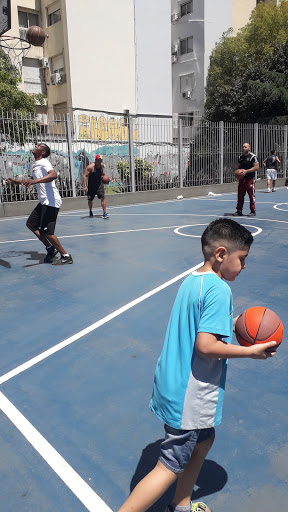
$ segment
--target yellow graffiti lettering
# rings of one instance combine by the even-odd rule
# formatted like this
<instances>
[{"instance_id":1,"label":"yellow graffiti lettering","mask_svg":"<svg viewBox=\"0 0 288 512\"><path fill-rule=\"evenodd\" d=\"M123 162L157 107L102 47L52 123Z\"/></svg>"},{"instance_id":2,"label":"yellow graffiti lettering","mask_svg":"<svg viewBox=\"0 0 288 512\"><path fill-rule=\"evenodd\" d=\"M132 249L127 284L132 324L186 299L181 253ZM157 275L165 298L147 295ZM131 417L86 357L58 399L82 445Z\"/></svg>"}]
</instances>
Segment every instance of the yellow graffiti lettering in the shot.
<instances>
[{"instance_id":1,"label":"yellow graffiti lettering","mask_svg":"<svg viewBox=\"0 0 288 512\"><path fill-rule=\"evenodd\" d=\"M93 116L91 119L91 137L93 140L97 140L98 138L98 130L97 117Z\"/></svg>"},{"instance_id":2,"label":"yellow graffiti lettering","mask_svg":"<svg viewBox=\"0 0 288 512\"><path fill-rule=\"evenodd\" d=\"M90 125L90 117L86 115L80 115L78 119L79 119L80 126L79 129L79 137L80 139L84 139L91 138Z\"/></svg>"},{"instance_id":3,"label":"yellow graffiti lettering","mask_svg":"<svg viewBox=\"0 0 288 512\"><path fill-rule=\"evenodd\" d=\"M128 129L126 120L123 118L122 117L119 121L119 140L128 140Z\"/></svg>"},{"instance_id":4,"label":"yellow graffiti lettering","mask_svg":"<svg viewBox=\"0 0 288 512\"><path fill-rule=\"evenodd\" d=\"M107 140L108 136L107 124L106 120L104 116L100 116L98 120L98 138L103 141Z\"/></svg>"},{"instance_id":5,"label":"yellow graffiti lettering","mask_svg":"<svg viewBox=\"0 0 288 512\"><path fill-rule=\"evenodd\" d=\"M138 140L139 138L139 134L138 125L135 125L135 121L133 118L133 140Z\"/></svg>"},{"instance_id":6,"label":"yellow graffiti lettering","mask_svg":"<svg viewBox=\"0 0 288 512\"><path fill-rule=\"evenodd\" d=\"M115 118L111 118L108 122L108 135L110 140L118 140L118 126L117 122Z\"/></svg>"}]
</instances>

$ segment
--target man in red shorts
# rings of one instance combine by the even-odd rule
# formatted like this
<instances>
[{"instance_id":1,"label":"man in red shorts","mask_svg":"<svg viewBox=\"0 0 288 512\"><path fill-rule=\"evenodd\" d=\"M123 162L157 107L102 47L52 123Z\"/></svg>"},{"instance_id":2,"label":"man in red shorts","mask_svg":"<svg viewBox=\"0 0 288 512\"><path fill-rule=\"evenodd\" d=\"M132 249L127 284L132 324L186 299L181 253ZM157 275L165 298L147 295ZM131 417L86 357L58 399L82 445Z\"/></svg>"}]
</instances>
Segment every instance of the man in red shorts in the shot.
<instances>
[{"instance_id":1,"label":"man in red shorts","mask_svg":"<svg viewBox=\"0 0 288 512\"><path fill-rule=\"evenodd\" d=\"M242 213L244 202L244 198L246 193L248 194L250 202L250 212L248 216L256 216L255 197L255 173L259 168L259 164L257 158L257 156L250 151L250 144L246 142L243 145L243 152L240 156L238 160L238 169L242 170L242 175L239 179L238 188L238 199L237 201L236 212L232 215L237 216L241 216L244 214Z\"/></svg>"}]
</instances>

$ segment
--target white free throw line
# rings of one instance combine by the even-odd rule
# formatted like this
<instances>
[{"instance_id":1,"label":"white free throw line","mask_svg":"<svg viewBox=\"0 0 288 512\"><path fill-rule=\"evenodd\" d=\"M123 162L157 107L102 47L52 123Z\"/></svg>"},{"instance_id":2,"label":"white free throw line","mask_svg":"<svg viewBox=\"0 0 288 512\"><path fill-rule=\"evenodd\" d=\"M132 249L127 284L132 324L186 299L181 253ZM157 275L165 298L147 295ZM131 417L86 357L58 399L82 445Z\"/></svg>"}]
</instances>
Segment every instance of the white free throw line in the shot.
<instances>
[{"instance_id":1,"label":"white free throw line","mask_svg":"<svg viewBox=\"0 0 288 512\"><path fill-rule=\"evenodd\" d=\"M0 385L12 378L28 369L57 352L95 330L99 327L103 325L147 299L190 274L194 270L199 268L203 265L203 261L197 265L184 272L143 295L132 301L84 329L72 336L64 340L58 344L43 352L42 353L19 366L0 377Z\"/></svg>"},{"instance_id":2,"label":"white free throw line","mask_svg":"<svg viewBox=\"0 0 288 512\"><path fill-rule=\"evenodd\" d=\"M0 408L3 412L45 461L55 472L66 485L90 512L113 512L105 503L81 477L76 472L65 460L20 412L0 391Z\"/></svg>"}]
</instances>

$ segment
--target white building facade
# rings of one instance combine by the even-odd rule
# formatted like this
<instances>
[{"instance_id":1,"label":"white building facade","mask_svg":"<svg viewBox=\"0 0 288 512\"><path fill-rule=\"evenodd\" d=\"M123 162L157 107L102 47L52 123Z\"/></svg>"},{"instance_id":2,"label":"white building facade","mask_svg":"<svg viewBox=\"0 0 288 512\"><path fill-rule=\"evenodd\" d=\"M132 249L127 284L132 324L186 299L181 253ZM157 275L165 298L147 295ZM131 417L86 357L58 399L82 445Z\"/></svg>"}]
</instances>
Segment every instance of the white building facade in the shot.
<instances>
[{"instance_id":1,"label":"white building facade","mask_svg":"<svg viewBox=\"0 0 288 512\"><path fill-rule=\"evenodd\" d=\"M85 0L79 8L79 0L11 0L11 30L6 34L25 38L26 30L32 25L41 25L47 36L43 47L33 47L23 60L22 77L22 86L26 92L43 92L47 98L47 108L61 114L76 109L122 112L128 110L132 114L170 115L174 113L187 114L197 117L204 112L205 87L211 52L225 31L232 27L236 31L248 22L251 12L261 0L113 0L107 2L100 0Z\"/></svg>"}]
</instances>

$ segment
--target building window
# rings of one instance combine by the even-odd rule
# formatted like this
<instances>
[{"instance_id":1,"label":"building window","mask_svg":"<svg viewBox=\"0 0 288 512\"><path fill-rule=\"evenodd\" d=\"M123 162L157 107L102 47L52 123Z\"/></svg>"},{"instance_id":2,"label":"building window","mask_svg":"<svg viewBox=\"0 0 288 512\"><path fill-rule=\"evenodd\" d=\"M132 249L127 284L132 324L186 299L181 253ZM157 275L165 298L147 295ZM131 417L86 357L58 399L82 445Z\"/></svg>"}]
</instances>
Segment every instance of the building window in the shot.
<instances>
[{"instance_id":1,"label":"building window","mask_svg":"<svg viewBox=\"0 0 288 512\"><path fill-rule=\"evenodd\" d=\"M64 72L64 59L63 54L60 54L60 55L53 57L52 56L51 63L52 73L59 73Z\"/></svg>"},{"instance_id":2,"label":"building window","mask_svg":"<svg viewBox=\"0 0 288 512\"><path fill-rule=\"evenodd\" d=\"M51 73L51 77L50 77L52 86L53 85L58 85L63 83L66 82L65 68L64 65L64 58L63 53L59 55L51 58L50 63Z\"/></svg>"},{"instance_id":3,"label":"building window","mask_svg":"<svg viewBox=\"0 0 288 512\"><path fill-rule=\"evenodd\" d=\"M39 26L39 15L35 13L27 12L18 10L18 14L19 28L19 32L20 38L25 39L26 39L26 33L28 28L32 26Z\"/></svg>"},{"instance_id":4,"label":"building window","mask_svg":"<svg viewBox=\"0 0 288 512\"><path fill-rule=\"evenodd\" d=\"M40 65L39 59L29 58L23 58L23 69L22 67L24 82L24 88L25 92L34 94L43 93L43 85L41 80Z\"/></svg>"},{"instance_id":5,"label":"building window","mask_svg":"<svg viewBox=\"0 0 288 512\"><path fill-rule=\"evenodd\" d=\"M191 74L182 75L178 78L180 78L180 93L193 92L195 87L195 73L189 73Z\"/></svg>"},{"instance_id":6,"label":"building window","mask_svg":"<svg viewBox=\"0 0 288 512\"><path fill-rule=\"evenodd\" d=\"M182 17L193 12L193 0L186 2L183 5L182 3L180 9L181 14L181 18Z\"/></svg>"},{"instance_id":7,"label":"building window","mask_svg":"<svg viewBox=\"0 0 288 512\"><path fill-rule=\"evenodd\" d=\"M49 26L53 25L56 23L60 21L61 21L61 12L59 7L58 9L50 13L48 13L47 20L48 27Z\"/></svg>"},{"instance_id":8,"label":"building window","mask_svg":"<svg viewBox=\"0 0 288 512\"><path fill-rule=\"evenodd\" d=\"M186 54L192 52L193 52L193 36L190 36L190 37L180 40L180 55Z\"/></svg>"},{"instance_id":9,"label":"building window","mask_svg":"<svg viewBox=\"0 0 288 512\"><path fill-rule=\"evenodd\" d=\"M185 127L198 126L198 125L201 120L200 110L187 113L179 114L179 117L182 121L182 126Z\"/></svg>"}]
</instances>

